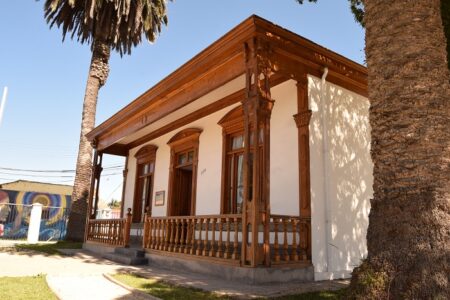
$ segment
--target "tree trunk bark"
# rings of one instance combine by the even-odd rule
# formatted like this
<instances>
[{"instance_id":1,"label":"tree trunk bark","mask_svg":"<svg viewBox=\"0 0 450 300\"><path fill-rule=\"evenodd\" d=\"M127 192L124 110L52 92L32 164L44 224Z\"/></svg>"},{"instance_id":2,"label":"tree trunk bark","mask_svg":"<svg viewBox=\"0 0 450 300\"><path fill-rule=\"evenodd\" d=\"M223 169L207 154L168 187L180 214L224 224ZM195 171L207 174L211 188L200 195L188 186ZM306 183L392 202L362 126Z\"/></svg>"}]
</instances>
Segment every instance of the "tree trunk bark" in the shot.
<instances>
[{"instance_id":1,"label":"tree trunk bark","mask_svg":"<svg viewBox=\"0 0 450 300\"><path fill-rule=\"evenodd\" d=\"M66 240L83 241L84 239L85 225L88 207L87 203L90 185L92 157L92 147L85 135L93 129L95 125L95 120L97 101L99 89L105 84L109 71L109 67L108 63L110 55L110 49L107 43L95 40L92 51L92 56L83 105L79 150L77 159L76 172L72 197L72 205L68 223Z\"/></svg>"},{"instance_id":2,"label":"tree trunk bark","mask_svg":"<svg viewBox=\"0 0 450 300\"><path fill-rule=\"evenodd\" d=\"M450 248L450 78L447 63L446 42L441 19L440 0L398 0L394 1L378 0L365 0L366 52L369 76L370 122L372 129L371 153L374 164L374 197L371 202L367 239L368 245L368 259L354 272L350 291L352 298L369 299L449 299Z\"/></svg>"}]
</instances>

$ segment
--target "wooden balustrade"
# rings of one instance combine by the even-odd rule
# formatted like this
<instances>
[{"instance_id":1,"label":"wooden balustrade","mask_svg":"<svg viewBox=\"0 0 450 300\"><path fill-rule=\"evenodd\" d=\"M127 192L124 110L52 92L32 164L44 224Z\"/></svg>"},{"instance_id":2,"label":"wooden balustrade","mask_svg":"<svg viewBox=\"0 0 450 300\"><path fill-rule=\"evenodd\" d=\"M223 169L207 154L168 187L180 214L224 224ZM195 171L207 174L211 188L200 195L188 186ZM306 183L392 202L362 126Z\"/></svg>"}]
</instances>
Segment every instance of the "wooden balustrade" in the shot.
<instances>
[{"instance_id":1,"label":"wooden balustrade","mask_svg":"<svg viewBox=\"0 0 450 300\"><path fill-rule=\"evenodd\" d=\"M242 231L242 216L239 214L230 214L228 215L196 216L164 217L145 217L143 240L143 246L145 249L192 255L213 259L230 259L238 262L240 258L240 246L237 233Z\"/></svg>"},{"instance_id":2,"label":"wooden balustrade","mask_svg":"<svg viewBox=\"0 0 450 300\"><path fill-rule=\"evenodd\" d=\"M118 219L91 219L88 221L87 240L88 241L96 242L116 246L114 245L127 247L129 244L130 234L131 220L131 216L130 209L128 209L128 213L126 218Z\"/></svg>"},{"instance_id":3,"label":"wooden balustrade","mask_svg":"<svg viewBox=\"0 0 450 300\"><path fill-rule=\"evenodd\" d=\"M226 215L159 217L145 217L143 247L147 250L194 256L200 258L215 260L220 259L239 263L241 254L242 228L242 216L238 214L230 214ZM297 216L271 215L268 229L270 241L271 264L280 264L309 262L310 240L300 240L301 232L309 232L310 218L303 219Z\"/></svg>"},{"instance_id":4,"label":"wooden balustrade","mask_svg":"<svg viewBox=\"0 0 450 300\"><path fill-rule=\"evenodd\" d=\"M297 216L271 215L270 218L270 227L271 241L273 240L273 245L271 242L271 257L272 263L287 263L291 262L294 263L308 260L308 256L310 244L310 240L300 240L299 237L302 230L307 232L310 225L310 218L301 218Z\"/></svg>"}]
</instances>

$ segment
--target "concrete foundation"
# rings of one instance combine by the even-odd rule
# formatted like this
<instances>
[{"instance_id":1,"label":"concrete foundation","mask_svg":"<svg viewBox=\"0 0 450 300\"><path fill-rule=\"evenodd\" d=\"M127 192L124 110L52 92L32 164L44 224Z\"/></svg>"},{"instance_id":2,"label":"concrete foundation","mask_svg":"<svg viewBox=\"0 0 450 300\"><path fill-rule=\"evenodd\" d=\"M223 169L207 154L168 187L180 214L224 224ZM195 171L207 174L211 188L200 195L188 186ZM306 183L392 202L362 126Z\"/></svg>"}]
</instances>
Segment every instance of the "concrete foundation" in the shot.
<instances>
[{"instance_id":1,"label":"concrete foundation","mask_svg":"<svg viewBox=\"0 0 450 300\"><path fill-rule=\"evenodd\" d=\"M174 257L169 257L147 253L146 256L149 261L149 265L174 270L181 270L205 274L231 281L237 281L241 283L250 284L278 283L295 282L310 282L314 281L314 270L313 266L297 267L263 267L253 268L227 265L212 263L205 261L185 259Z\"/></svg>"}]
</instances>

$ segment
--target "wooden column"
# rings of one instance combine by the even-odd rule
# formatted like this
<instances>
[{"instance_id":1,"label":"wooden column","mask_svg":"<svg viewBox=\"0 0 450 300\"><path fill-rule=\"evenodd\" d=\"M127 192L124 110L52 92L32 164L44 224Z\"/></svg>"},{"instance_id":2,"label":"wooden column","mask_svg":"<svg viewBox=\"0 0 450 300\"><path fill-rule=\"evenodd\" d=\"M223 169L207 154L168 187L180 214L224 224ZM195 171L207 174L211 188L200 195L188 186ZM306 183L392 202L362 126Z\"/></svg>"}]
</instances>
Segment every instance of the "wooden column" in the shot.
<instances>
[{"instance_id":1,"label":"wooden column","mask_svg":"<svg viewBox=\"0 0 450 300\"><path fill-rule=\"evenodd\" d=\"M128 152L125 161L125 163L123 173L123 183L121 201L121 210L120 215L122 219L124 216L124 209L125 199L126 185L128 170L128 160L129 154Z\"/></svg>"},{"instance_id":2,"label":"wooden column","mask_svg":"<svg viewBox=\"0 0 450 300\"><path fill-rule=\"evenodd\" d=\"M89 220L92 219L92 210L94 193L95 189L96 179L94 175L96 166L98 163L98 155L96 139L92 141L92 146L94 150L94 155L92 163L91 172L91 181L90 188L88 196L88 206L87 210L85 228L84 241L88 240L87 239L89 228Z\"/></svg>"},{"instance_id":3,"label":"wooden column","mask_svg":"<svg viewBox=\"0 0 450 300\"><path fill-rule=\"evenodd\" d=\"M269 79L271 72L268 62L270 48L260 38L254 38L245 43L246 65L246 97L242 102L244 113L244 138L245 142L244 155L244 192L243 223L242 227L243 237L241 263L253 267L263 264L270 266L269 231L270 201L269 197L270 187L270 120L271 112L274 102L271 98ZM263 227L263 244L259 244L259 229Z\"/></svg>"},{"instance_id":4,"label":"wooden column","mask_svg":"<svg viewBox=\"0 0 450 300\"><path fill-rule=\"evenodd\" d=\"M309 135L309 126L312 113L308 105L308 83L307 74L305 73L299 78L297 78L297 87L298 113L294 117L298 130L298 145L299 167L299 208L300 218L307 223L301 222L306 226L300 226L300 243L303 247L302 251L306 251L302 255L306 254L307 258L311 260L311 210L310 177Z\"/></svg>"},{"instance_id":5,"label":"wooden column","mask_svg":"<svg viewBox=\"0 0 450 300\"><path fill-rule=\"evenodd\" d=\"M93 214L92 213L93 201L95 189L96 182L95 171L96 166L98 163L98 153L96 147L96 143L93 142L92 145L94 149L94 155L91 168L91 180L90 189L88 197L88 208L87 219L91 219Z\"/></svg>"},{"instance_id":6,"label":"wooden column","mask_svg":"<svg viewBox=\"0 0 450 300\"><path fill-rule=\"evenodd\" d=\"M98 159L98 163L96 163L94 168L93 175L95 182L95 195L93 203L94 203L93 207L93 211L91 211L91 219L95 219L96 218L96 214L98 207L99 198L100 178L102 170L103 170L102 165L102 158L103 154L102 153L98 153L97 157Z\"/></svg>"}]
</instances>

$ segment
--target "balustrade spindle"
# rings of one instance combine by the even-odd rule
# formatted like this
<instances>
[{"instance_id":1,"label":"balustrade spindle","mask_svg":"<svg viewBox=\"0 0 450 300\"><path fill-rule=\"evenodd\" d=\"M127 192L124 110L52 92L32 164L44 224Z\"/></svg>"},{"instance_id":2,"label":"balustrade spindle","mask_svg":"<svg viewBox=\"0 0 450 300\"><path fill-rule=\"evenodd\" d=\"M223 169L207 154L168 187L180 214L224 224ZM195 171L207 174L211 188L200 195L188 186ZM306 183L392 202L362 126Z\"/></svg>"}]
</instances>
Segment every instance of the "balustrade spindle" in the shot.
<instances>
[{"instance_id":1,"label":"balustrade spindle","mask_svg":"<svg viewBox=\"0 0 450 300\"><path fill-rule=\"evenodd\" d=\"M155 249L158 250L163 250L164 239L163 238L163 220L159 220L161 219L157 220L156 219L157 225L157 234L158 240L157 245Z\"/></svg>"},{"instance_id":2,"label":"balustrade spindle","mask_svg":"<svg viewBox=\"0 0 450 300\"><path fill-rule=\"evenodd\" d=\"M274 235L275 233L274 242L274 258L275 262L279 262L280 260L279 248L278 235L278 218L274 218L273 220L274 224Z\"/></svg>"},{"instance_id":3,"label":"balustrade spindle","mask_svg":"<svg viewBox=\"0 0 450 300\"><path fill-rule=\"evenodd\" d=\"M191 236L190 229L191 219L189 218L187 219L186 220L186 241L184 251L185 254L189 254L190 249L191 245Z\"/></svg>"},{"instance_id":4,"label":"balustrade spindle","mask_svg":"<svg viewBox=\"0 0 450 300\"><path fill-rule=\"evenodd\" d=\"M185 228L184 223L185 225L185 220L184 218L180 220L180 229L181 233L179 247L178 252L180 253L184 253L185 243Z\"/></svg>"},{"instance_id":5,"label":"balustrade spindle","mask_svg":"<svg viewBox=\"0 0 450 300\"><path fill-rule=\"evenodd\" d=\"M155 220L154 219L150 219L150 221L152 225L152 231L151 229L150 234L152 238L150 245L149 243L149 248L151 249L155 249L154 248L156 237L156 232L155 228L156 228L155 224Z\"/></svg>"},{"instance_id":6,"label":"balustrade spindle","mask_svg":"<svg viewBox=\"0 0 450 300\"><path fill-rule=\"evenodd\" d=\"M197 220L193 219L191 221L190 219L191 227L191 241L190 246L191 246L189 254L194 255L195 253L195 244L196 242L195 237L195 233L196 221Z\"/></svg>"},{"instance_id":7,"label":"balustrade spindle","mask_svg":"<svg viewBox=\"0 0 450 300\"><path fill-rule=\"evenodd\" d=\"M287 218L283 218L285 219L282 219L283 225L283 232L284 230L283 239L283 258L285 261L289 261L288 244L288 239L287 241L288 236L287 234L288 228L287 223L288 219Z\"/></svg>"},{"instance_id":8,"label":"balustrade spindle","mask_svg":"<svg viewBox=\"0 0 450 300\"><path fill-rule=\"evenodd\" d=\"M202 255L204 256L208 256L208 236L209 222L209 218L205 218L205 233L204 246Z\"/></svg>"},{"instance_id":9,"label":"balustrade spindle","mask_svg":"<svg viewBox=\"0 0 450 300\"><path fill-rule=\"evenodd\" d=\"M175 219L174 221L175 227L175 237L174 241L173 248L172 248L175 253L178 249L179 241L179 219Z\"/></svg>"},{"instance_id":10,"label":"balustrade spindle","mask_svg":"<svg viewBox=\"0 0 450 300\"><path fill-rule=\"evenodd\" d=\"M216 222L216 218L212 218L212 236L210 244L210 253L209 253L211 257L214 257L216 255L215 246L215 232Z\"/></svg>"},{"instance_id":11,"label":"balustrade spindle","mask_svg":"<svg viewBox=\"0 0 450 300\"><path fill-rule=\"evenodd\" d=\"M202 243L202 230L203 218L199 218L198 225L199 223L199 238L197 242L197 246L196 255L201 255L202 253L201 249Z\"/></svg>"},{"instance_id":12,"label":"balustrade spindle","mask_svg":"<svg viewBox=\"0 0 450 300\"><path fill-rule=\"evenodd\" d=\"M226 220L226 224L227 234L226 238L225 249L224 258L230 258L230 225L230 220L227 216Z\"/></svg>"},{"instance_id":13,"label":"balustrade spindle","mask_svg":"<svg viewBox=\"0 0 450 300\"><path fill-rule=\"evenodd\" d=\"M151 245L153 241L153 234L152 236L153 225L152 221L149 219L147 219L148 225L148 238L147 245L145 245L145 248L151 248Z\"/></svg>"},{"instance_id":14,"label":"balustrade spindle","mask_svg":"<svg viewBox=\"0 0 450 300\"><path fill-rule=\"evenodd\" d=\"M238 220L235 216L234 221L234 238L233 251L232 258L234 259L238 259Z\"/></svg>"},{"instance_id":15,"label":"balustrade spindle","mask_svg":"<svg viewBox=\"0 0 450 300\"><path fill-rule=\"evenodd\" d=\"M115 245L116 245L118 241L117 240L117 233L118 225L120 225L116 222L115 221L112 225L112 229L111 234L109 238L109 239L113 241L111 242Z\"/></svg>"},{"instance_id":16,"label":"balustrade spindle","mask_svg":"<svg viewBox=\"0 0 450 300\"><path fill-rule=\"evenodd\" d=\"M162 235L162 225L163 220L157 220L158 231L157 234L158 237L157 250L162 250L163 246L162 247L163 242Z\"/></svg>"},{"instance_id":17,"label":"balustrade spindle","mask_svg":"<svg viewBox=\"0 0 450 300\"><path fill-rule=\"evenodd\" d=\"M173 247L174 243L175 235L174 220L172 219L168 219L170 220L166 220L168 228L167 229L167 236L168 234L167 240L166 251L173 251Z\"/></svg>"},{"instance_id":18,"label":"balustrade spindle","mask_svg":"<svg viewBox=\"0 0 450 300\"><path fill-rule=\"evenodd\" d=\"M294 219L291 219L292 228L292 232L293 238L292 247L291 260L296 261L298 261L298 254L297 234L297 228L298 220Z\"/></svg>"},{"instance_id":19,"label":"balustrade spindle","mask_svg":"<svg viewBox=\"0 0 450 300\"><path fill-rule=\"evenodd\" d=\"M218 246L218 250L215 256L219 258L223 256L222 241L223 223L223 219L221 218L219 218L219 237Z\"/></svg>"}]
</instances>

